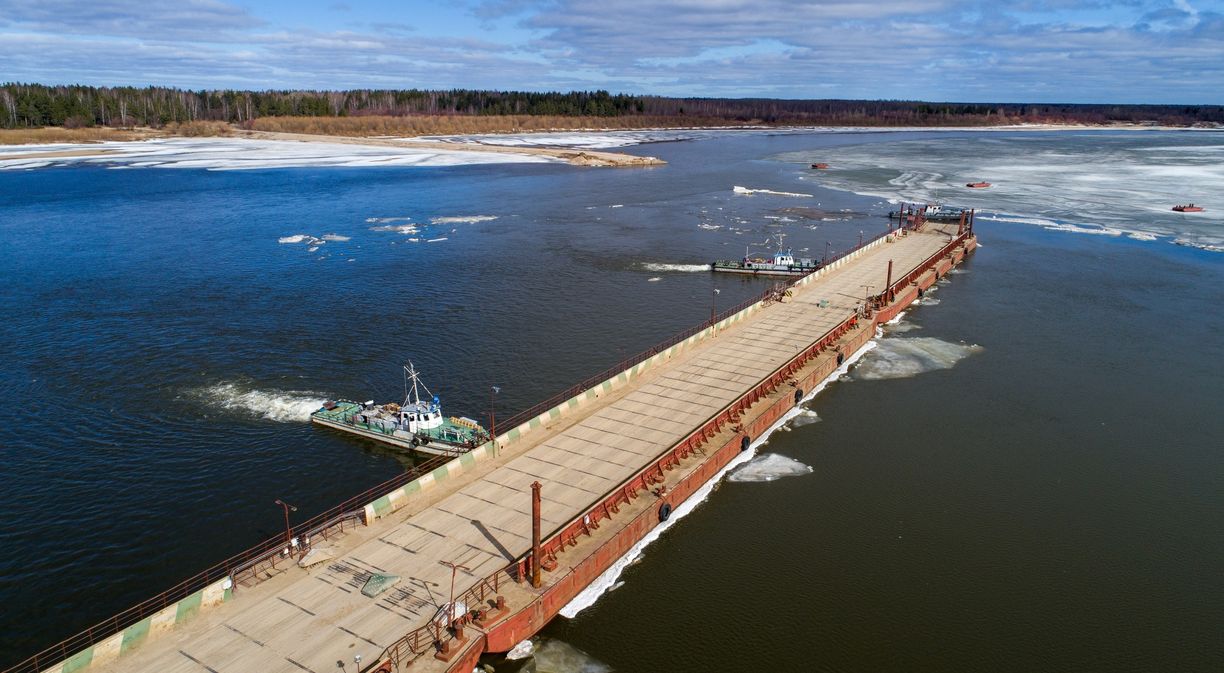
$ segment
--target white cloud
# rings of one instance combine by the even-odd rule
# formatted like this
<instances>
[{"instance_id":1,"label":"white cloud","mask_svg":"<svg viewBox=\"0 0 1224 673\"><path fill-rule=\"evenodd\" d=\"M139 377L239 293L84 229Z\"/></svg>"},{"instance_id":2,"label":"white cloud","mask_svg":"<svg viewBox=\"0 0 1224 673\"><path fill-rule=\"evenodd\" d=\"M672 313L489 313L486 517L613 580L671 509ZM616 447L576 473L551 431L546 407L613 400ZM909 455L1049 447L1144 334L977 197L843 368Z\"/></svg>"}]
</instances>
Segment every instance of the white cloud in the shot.
<instances>
[{"instance_id":1,"label":"white cloud","mask_svg":"<svg viewBox=\"0 0 1224 673\"><path fill-rule=\"evenodd\" d=\"M428 5L406 6L399 16L358 4L319 6L320 14L344 14L345 24L300 25L305 17L264 15L221 0L185 0L175 3L138 3L133 0L0 0L0 71L4 78L28 81L266 88L426 87L433 88L590 89L673 95L879 98L911 98L966 101L1155 102L1221 103L1224 95L1224 16L1199 0L1072 1L1036 0L994 4L959 0L832 0L811 3L780 0L617 0L496 0L469 5L471 24L427 31L414 27Z\"/></svg>"}]
</instances>

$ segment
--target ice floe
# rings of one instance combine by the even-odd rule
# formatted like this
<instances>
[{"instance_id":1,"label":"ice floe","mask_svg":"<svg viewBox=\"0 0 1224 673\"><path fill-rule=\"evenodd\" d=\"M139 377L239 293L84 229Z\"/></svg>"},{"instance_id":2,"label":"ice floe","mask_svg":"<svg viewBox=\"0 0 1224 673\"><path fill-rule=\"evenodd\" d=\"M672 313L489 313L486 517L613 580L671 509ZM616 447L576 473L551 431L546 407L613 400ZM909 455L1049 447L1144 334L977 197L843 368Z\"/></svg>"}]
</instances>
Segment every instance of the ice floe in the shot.
<instances>
[{"instance_id":1,"label":"ice floe","mask_svg":"<svg viewBox=\"0 0 1224 673\"><path fill-rule=\"evenodd\" d=\"M499 216L481 215L473 216L446 216L430 218L430 222L435 225L439 224L462 223L475 223L496 220Z\"/></svg>"},{"instance_id":2,"label":"ice floe","mask_svg":"<svg viewBox=\"0 0 1224 673\"><path fill-rule=\"evenodd\" d=\"M780 196L810 198L814 196L810 194L780 191L765 189L755 189L743 187L738 185L733 187L733 193L741 195L745 195L762 194Z\"/></svg>"},{"instance_id":3,"label":"ice floe","mask_svg":"<svg viewBox=\"0 0 1224 673\"><path fill-rule=\"evenodd\" d=\"M788 457L778 454L766 453L758 456L737 468L728 475L727 480L733 482L771 482L785 477L800 476L812 473L813 468L803 463Z\"/></svg>"},{"instance_id":4,"label":"ice floe","mask_svg":"<svg viewBox=\"0 0 1224 673\"><path fill-rule=\"evenodd\" d=\"M211 170L238 170L307 167L419 166L434 167L497 163L538 163L559 161L545 156L497 152L466 152L458 145L455 150L442 150L408 146L379 146L324 142L299 142L234 138L167 138L143 141L107 142L92 144L21 145L0 148L0 170L36 168L82 164L150 168L191 168ZM41 153L73 151L99 152L93 155L48 157Z\"/></svg>"},{"instance_id":5,"label":"ice floe","mask_svg":"<svg viewBox=\"0 0 1224 673\"><path fill-rule=\"evenodd\" d=\"M853 379L874 380L912 377L926 372L952 368L961 360L983 350L982 346L950 342L931 337L879 338L876 347L853 372Z\"/></svg>"}]
</instances>

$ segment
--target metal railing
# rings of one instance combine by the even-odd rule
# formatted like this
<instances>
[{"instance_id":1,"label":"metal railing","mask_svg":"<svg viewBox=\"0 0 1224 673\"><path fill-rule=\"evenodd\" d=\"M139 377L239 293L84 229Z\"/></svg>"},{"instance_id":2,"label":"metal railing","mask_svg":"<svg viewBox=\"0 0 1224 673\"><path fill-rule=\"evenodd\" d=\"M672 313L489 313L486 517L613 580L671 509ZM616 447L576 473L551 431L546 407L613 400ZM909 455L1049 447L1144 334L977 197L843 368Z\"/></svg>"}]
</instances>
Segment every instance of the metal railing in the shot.
<instances>
[{"instance_id":1,"label":"metal railing","mask_svg":"<svg viewBox=\"0 0 1224 673\"><path fill-rule=\"evenodd\" d=\"M325 539L344 530L346 526L363 520L366 504L452 460L454 456L436 456L385 482L371 488L291 528L290 535L299 541L296 547L291 546L284 533L273 537L208 568L159 594L52 646L47 648L7 669L3 673L36 673L67 659L139 622L218 581L230 578L235 592L243 582L256 583L261 580L261 571L273 569L280 563L296 559L297 555L308 550L319 537Z\"/></svg>"},{"instance_id":2,"label":"metal railing","mask_svg":"<svg viewBox=\"0 0 1224 673\"><path fill-rule=\"evenodd\" d=\"M567 534L572 536L576 527L610 518L608 502L613 502L630 486L641 481L661 464L703 435L707 427L754 397L754 393L795 363L805 361L855 325L858 316L851 316L827 331L743 395L727 405L642 469L603 496L594 506L556 528L542 539L541 548L555 551L558 546L562 547ZM512 417L510 427L516 427L555 406L614 376L756 303L778 297L776 285L757 296L630 358ZM381 662L391 662L394 671L428 653L438 651L440 643L454 635L451 626L432 621L410 631L389 646L370 665L371 670ZM501 581L526 581L526 564L531 555L530 549L514 559L511 563L478 582L456 598L456 603L462 602L471 611L474 605L484 605L488 596L496 595ZM897 230L890 229L826 261L822 268L887 236L895 234ZM820 268L779 285L791 287ZM922 263L922 268L945 252L941 251ZM901 228L912 229L922 223L920 214L916 225Z\"/></svg>"},{"instance_id":3,"label":"metal railing","mask_svg":"<svg viewBox=\"0 0 1224 673\"><path fill-rule=\"evenodd\" d=\"M364 506L454 459L453 454L433 457L385 482L368 489L292 528L289 535L299 541L295 549L284 536L278 535L233 556L128 609L34 655L7 669L2 673L37 673L68 658L226 577L231 578L235 592L242 582L259 582L261 570L276 568L276 564L309 550L314 539L343 531L346 524L364 520ZM695 326L687 329L582 381L511 417L505 427L514 428L579 394L615 376L757 303L777 298L779 287L791 287L810 275L898 230L890 229L824 261L819 268L798 277L781 282ZM426 638L431 630L431 624L404 635L393 647L402 646L416 655L424 652L419 649L423 642L432 645L437 637ZM513 571L517 562L476 584L469 592L497 586L497 576ZM930 259L940 257L952 244ZM904 286L900 281L892 287ZM484 601L483 593L477 600Z\"/></svg>"},{"instance_id":4,"label":"metal railing","mask_svg":"<svg viewBox=\"0 0 1224 673\"><path fill-rule=\"evenodd\" d=\"M776 285L730 308L695 326L686 329L633 356L628 357L600 372L516 414L498 425L508 430L516 428L566 401L654 356L757 303L777 297ZM790 288L809 275L817 272L835 262L887 236L894 234L897 230L891 229L862 242L854 247L824 260L819 268L802 275L777 283Z\"/></svg>"}]
</instances>

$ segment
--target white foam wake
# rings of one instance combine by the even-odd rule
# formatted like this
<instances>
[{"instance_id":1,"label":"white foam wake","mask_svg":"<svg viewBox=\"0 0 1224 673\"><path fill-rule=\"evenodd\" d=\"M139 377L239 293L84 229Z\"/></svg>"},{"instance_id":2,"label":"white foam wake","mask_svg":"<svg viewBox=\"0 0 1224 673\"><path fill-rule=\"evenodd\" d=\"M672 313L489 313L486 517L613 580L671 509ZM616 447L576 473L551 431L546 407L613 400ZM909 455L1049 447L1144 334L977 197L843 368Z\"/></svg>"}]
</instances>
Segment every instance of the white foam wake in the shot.
<instances>
[{"instance_id":1,"label":"white foam wake","mask_svg":"<svg viewBox=\"0 0 1224 673\"><path fill-rule=\"evenodd\" d=\"M642 268L647 271L658 272L703 272L710 271L711 268L709 264L684 264L662 263L643 263Z\"/></svg>"},{"instance_id":2,"label":"white foam wake","mask_svg":"<svg viewBox=\"0 0 1224 673\"><path fill-rule=\"evenodd\" d=\"M309 421L311 413L319 409L326 399L313 392L251 389L232 382L223 382L218 384L197 390L198 396L211 406L233 411L238 411L255 417L278 422L292 422Z\"/></svg>"},{"instance_id":3,"label":"white foam wake","mask_svg":"<svg viewBox=\"0 0 1224 673\"><path fill-rule=\"evenodd\" d=\"M785 192L766 189L753 189L740 186L733 186L733 192L740 195L763 194L793 197L811 197L814 195L803 193Z\"/></svg>"},{"instance_id":4,"label":"white foam wake","mask_svg":"<svg viewBox=\"0 0 1224 673\"><path fill-rule=\"evenodd\" d=\"M794 407L789 410L754 441L746 451L742 451L709 480L701 486L688 498L674 509L670 517L650 531L619 559L560 610L559 614L571 619L596 602L600 596L615 587L621 573L641 556L645 548L679 520L690 513L707 498L724 476L737 467L751 460L758 448L766 443L771 434L805 411L802 405L813 398L829 384L844 375L863 355L876 347L875 340L869 342L817 385Z\"/></svg>"}]
</instances>

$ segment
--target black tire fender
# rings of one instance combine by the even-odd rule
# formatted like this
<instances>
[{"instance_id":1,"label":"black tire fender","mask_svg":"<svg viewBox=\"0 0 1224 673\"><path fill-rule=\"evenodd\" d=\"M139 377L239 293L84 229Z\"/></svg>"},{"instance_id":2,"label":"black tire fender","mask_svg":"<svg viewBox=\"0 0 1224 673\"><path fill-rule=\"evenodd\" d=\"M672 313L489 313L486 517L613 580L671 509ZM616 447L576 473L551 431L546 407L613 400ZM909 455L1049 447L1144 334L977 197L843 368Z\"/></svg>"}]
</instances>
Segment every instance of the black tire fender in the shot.
<instances>
[{"instance_id":1,"label":"black tire fender","mask_svg":"<svg viewBox=\"0 0 1224 673\"><path fill-rule=\"evenodd\" d=\"M664 502L660 507L658 513L659 521L664 522L668 520L673 510L673 509L670 503Z\"/></svg>"}]
</instances>

